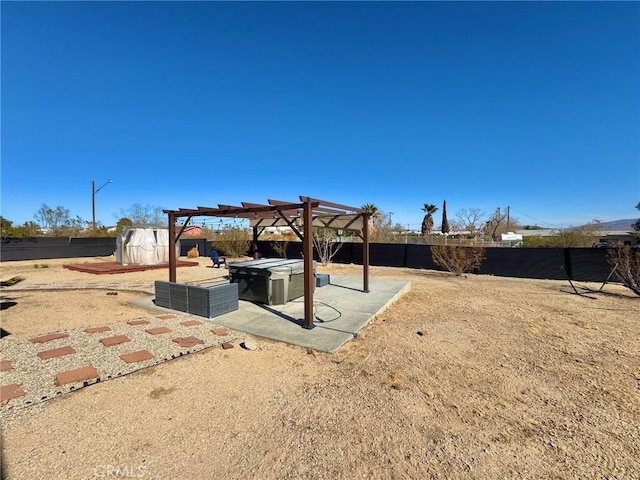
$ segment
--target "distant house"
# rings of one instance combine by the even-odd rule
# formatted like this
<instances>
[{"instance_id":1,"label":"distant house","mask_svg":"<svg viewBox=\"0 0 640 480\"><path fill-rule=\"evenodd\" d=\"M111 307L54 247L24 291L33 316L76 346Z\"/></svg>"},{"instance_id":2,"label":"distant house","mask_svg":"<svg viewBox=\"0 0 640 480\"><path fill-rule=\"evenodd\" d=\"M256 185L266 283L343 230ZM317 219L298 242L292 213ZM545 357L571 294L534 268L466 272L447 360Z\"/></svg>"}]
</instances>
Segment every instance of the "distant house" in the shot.
<instances>
[{"instance_id":1,"label":"distant house","mask_svg":"<svg viewBox=\"0 0 640 480\"><path fill-rule=\"evenodd\" d=\"M198 226L187 226L184 230L182 235L185 236L197 237L202 235L203 231L202 227Z\"/></svg>"},{"instance_id":2,"label":"distant house","mask_svg":"<svg viewBox=\"0 0 640 480\"><path fill-rule=\"evenodd\" d=\"M264 230L265 238L269 239L288 238L297 238L293 230L289 227L277 226L275 227L265 227Z\"/></svg>"},{"instance_id":3,"label":"distant house","mask_svg":"<svg viewBox=\"0 0 640 480\"><path fill-rule=\"evenodd\" d=\"M597 240L593 247L603 247L619 245L623 245L638 246L638 237L637 232L630 230L603 230ZM562 231L553 229L539 229L535 230L516 230L522 237L535 236L545 237L562 235Z\"/></svg>"},{"instance_id":4,"label":"distant house","mask_svg":"<svg viewBox=\"0 0 640 480\"><path fill-rule=\"evenodd\" d=\"M516 233L512 232L509 232L501 234L501 241L506 243L510 246L514 247L519 246L521 246L523 239L523 235L521 234Z\"/></svg>"},{"instance_id":5,"label":"distant house","mask_svg":"<svg viewBox=\"0 0 640 480\"><path fill-rule=\"evenodd\" d=\"M536 236L545 237L561 235L561 231L556 229L536 229L528 230L524 229L522 230L516 230L515 234L516 233L523 237Z\"/></svg>"},{"instance_id":6,"label":"distant house","mask_svg":"<svg viewBox=\"0 0 640 480\"><path fill-rule=\"evenodd\" d=\"M638 246L638 232L626 230L611 230L603 232L599 239L599 246L608 246L623 245Z\"/></svg>"}]
</instances>

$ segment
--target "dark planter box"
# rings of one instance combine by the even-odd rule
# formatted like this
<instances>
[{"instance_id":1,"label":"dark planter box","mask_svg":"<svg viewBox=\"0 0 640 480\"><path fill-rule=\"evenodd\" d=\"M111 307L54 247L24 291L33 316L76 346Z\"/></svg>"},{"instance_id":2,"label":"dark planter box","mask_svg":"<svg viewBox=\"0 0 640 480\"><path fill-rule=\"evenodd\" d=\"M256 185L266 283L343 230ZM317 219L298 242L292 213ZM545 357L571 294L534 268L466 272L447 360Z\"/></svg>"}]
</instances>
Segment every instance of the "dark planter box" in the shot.
<instances>
[{"instance_id":1,"label":"dark planter box","mask_svg":"<svg viewBox=\"0 0 640 480\"><path fill-rule=\"evenodd\" d=\"M316 277L316 287L322 287L328 285L330 282L330 275L326 274L317 274Z\"/></svg>"}]
</instances>

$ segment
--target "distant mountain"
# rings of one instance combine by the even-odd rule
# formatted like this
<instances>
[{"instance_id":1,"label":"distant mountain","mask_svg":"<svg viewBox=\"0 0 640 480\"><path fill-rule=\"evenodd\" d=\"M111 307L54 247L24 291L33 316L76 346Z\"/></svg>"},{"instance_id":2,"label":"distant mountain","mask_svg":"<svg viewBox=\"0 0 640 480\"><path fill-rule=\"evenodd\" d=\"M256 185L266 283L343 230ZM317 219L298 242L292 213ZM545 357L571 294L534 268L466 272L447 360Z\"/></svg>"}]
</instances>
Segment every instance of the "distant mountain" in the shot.
<instances>
[{"instance_id":1,"label":"distant mountain","mask_svg":"<svg viewBox=\"0 0 640 480\"><path fill-rule=\"evenodd\" d=\"M622 219L606 222L601 222L600 226L605 230L633 230L632 224L633 226L638 219Z\"/></svg>"}]
</instances>

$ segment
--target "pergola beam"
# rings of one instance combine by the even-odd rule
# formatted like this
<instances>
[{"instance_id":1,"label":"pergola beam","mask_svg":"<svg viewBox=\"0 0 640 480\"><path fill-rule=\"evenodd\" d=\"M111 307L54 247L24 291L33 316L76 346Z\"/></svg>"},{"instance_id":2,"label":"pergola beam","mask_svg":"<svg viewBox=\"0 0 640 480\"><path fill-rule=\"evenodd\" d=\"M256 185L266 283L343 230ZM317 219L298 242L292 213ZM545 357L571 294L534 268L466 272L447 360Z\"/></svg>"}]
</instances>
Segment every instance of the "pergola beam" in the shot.
<instances>
[{"instance_id":1,"label":"pergola beam","mask_svg":"<svg viewBox=\"0 0 640 480\"><path fill-rule=\"evenodd\" d=\"M363 213L367 212L364 209L351 207L339 204L313 198L300 196L300 200L303 201L307 200L313 202L317 202L325 207L331 207L338 210L352 211L353 212Z\"/></svg>"}]
</instances>

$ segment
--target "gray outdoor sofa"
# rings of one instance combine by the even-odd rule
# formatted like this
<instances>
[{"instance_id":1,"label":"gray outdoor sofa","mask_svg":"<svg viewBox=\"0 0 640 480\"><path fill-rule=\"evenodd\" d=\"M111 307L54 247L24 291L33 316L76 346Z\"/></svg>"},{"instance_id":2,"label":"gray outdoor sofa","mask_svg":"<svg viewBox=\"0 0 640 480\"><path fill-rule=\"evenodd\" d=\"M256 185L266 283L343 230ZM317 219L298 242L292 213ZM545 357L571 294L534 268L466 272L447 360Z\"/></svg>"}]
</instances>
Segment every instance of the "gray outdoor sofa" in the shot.
<instances>
[{"instance_id":1,"label":"gray outdoor sofa","mask_svg":"<svg viewBox=\"0 0 640 480\"><path fill-rule=\"evenodd\" d=\"M155 281L155 305L162 307L180 311L208 318L212 318L239 309L238 287L237 283L220 283L209 285L192 285L175 283L163 281Z\"/></svg>"}]
</instances>

